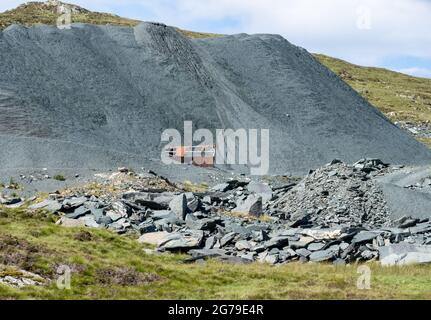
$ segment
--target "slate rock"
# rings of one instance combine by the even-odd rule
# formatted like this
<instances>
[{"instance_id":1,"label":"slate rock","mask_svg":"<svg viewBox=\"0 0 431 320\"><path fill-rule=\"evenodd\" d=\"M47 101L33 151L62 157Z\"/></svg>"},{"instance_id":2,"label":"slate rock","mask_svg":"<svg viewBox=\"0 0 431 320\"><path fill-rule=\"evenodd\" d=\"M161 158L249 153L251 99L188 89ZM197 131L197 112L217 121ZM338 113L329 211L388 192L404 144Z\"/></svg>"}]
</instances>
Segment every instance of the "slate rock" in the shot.
<instances>
[{"instance_id":1,"label":"slate rock","mask_svg":"<svg viewBox=\"0 0 431 320\"><path fill-rule=\"evenodd\" d=\"M66 214L66 217L72 219L76 219L80 217L84 216L92 212L91 211L91 210L83 206L82 206L76 209L71 213Z\"/></svg>"},{"instance_id":2,"label":"slate rock","mask_svg":"<svg viewBox=\"0 0 431 320\"><path fill-rule=\"evenodd\" d=\"M210 231L214 230L217 224L218 220L209 218L199 219L193 220L189 219L188 221L186 217L186 224L190 229L197 230L206 230ZM187 215L187 217L189 216L191 215Z\"/></svg>"},{"instance_id":3,"label":"slate rock","mask_svg":"<svg viewBox=\"0 0 431 320\"><path fill-rule=\"evenodd\" d=\"M417 224L416 226L409 229L412 234L419 234L424 233L431 232L431 223L429 222L425 223Z\"/></svg>"},{"instance_id":4,"label":"slate rock","mask_svg":"<svg viewBox=\"0 0 431 320\"><path fill-rule=\"evenodd\" d=\"M236 206L236 207L233 211L233 212L244 213L253 216L258 217L262 215L263 214L262 203L262 197L258 195L249 195L245 201L241 200L237 201Z\"/></svg>"},{"instance_id":5,"label":"slate rock","mask_svg":"<svg viewBox=\"0 0 431 320\"><path fill-rule=\"evenodd\" d=\"M187 199L185 194L181 194L173 198L169 204L171 211L175 213L180 219L184 220L187 213Z\"/></svg>"},{"instance_id":6,"label":"slate rock","mask_svg":"<svg viewBox=\"0 0 431 320\"><path fill-rule=\"evenodd\" d=\"M204 234L203 235L203 231L193 230L194 231L189 231L182 233L172 233L165 237L159 245L160 248L170 251L183 251L183 250L187 251L195 248L199 248L202 243Z\"/></svg>"},{"instance_id":7,"label":"slate rock","mask_svg":"<svg viewBox=\"0 0 431 320\"><path fill-rule=\"evenodd\" d=\"M187 203L187 207L189 212L193 213L197 211L199 211L198 210L200 206L200 201L198 197L195 197L193 193L186 193Z\"/></svg>"},{"instance_id":8,"label":"slate rock","mask_svg":"<svg viewBox=\"0 0 431 320\"><path fill-rule=\"evenodd\" d=\"M146 195L135 199L134 202L140 205L153 210L164 210L168 209L169 206L161 197L157 198L153 198L148 194L144 194Z\"/></svg>"},{"instance_id":9,"label":"slate rock","mask_svg":"<svg viewBox=\"0 0 431 320\"><path fill-rule=\"evenodd\" d=\"M7 198L3 198L1 195L0 197L0 204L8 206L15 205L22 202L22 199L17 197Z\"/></svg>"},{"instance_id":10,"label":"slate rock","mask_svg":"<svg viewBox=\"0 0 431 320\"><path fill-rule=\"evenodd\" d=\"M207 249L213 249L217 241L218 240L214 237L216 236L211 236L206 239L204 248Z\"/></svg>"},{"instance_id":11,"label":"slate rock","mask_svg":"<svg viewBox=\"0 0 431 320\"><path fill-rule=\"evenodd\" d=\"M234 240L237 235L237 233L233 232L231 232L223 236L220 240L220 247L223 247L229 244Z\"/></svg>"},{"instance_id":12,"label":"slate rock","mask_svg":"<svg viewBox=\"0 0 431 320\"><path fill-rule=\"evenodd\" d=\"M274 248L281 248L289 244L289 237L287 236L275 236L277 237L273 237L269 240L265 242L265 248L269 249Z\"/></svg>"},{"instance_id":13,"label":"slate rock","mask_svg":"<svg viewBox=\"0 0 431 320\"><path fill-rule=\"evenodd\" d=\"M153 232L147 233L141 236L138 240L139 243L152 245L159 246L159 244L163 242L169 235L169 233L164 231L160 231L162 232Z\"/></svg>"},{"instance_id":14,"label":"slate rock","mask_svg":"<svg viewBox=\"0 0 431 320\"><path fill-rule=\"evenodd\" d=\"M187 252L195 259L203 259L214 258L226 255L226 251L221 249L194 249Z\"/></svg>"},{"instance_id":15,"label":"slate rock","mask_svg":"<svg viewBox=\"0 0 431 320\"><path fill-rule=\"evenodd\" d=\"M137 230L142 234L148 233L152 233L157 231L157 227L156 226L153 222L149 221L144 221L135 227L136 231Z\"/></svg>"},{"instance_id":16,"label":"slate rock","mask_svg":"<svg viewBox=\"0 0 431 320\"><path fill-rule=\"evenodd\" d=\"M300 256L306 258L311 255L311 252L309 250L302 248L301 249L295 250L295 253Z\"/></svg>"},{"instance_id":17,"label":"slate rock","mask_svg":"<svg viewBox=\"0 0 431 320\"><path fill-rule=\"evenodd\" d=\"M320 242L318 243L311 243L307 246L307 250L311 251L312 252L322 250L325 246L325 244Z\"/></svg>"},{"instance_id":18,"label":"slate rock","mask_svg":"<svg viewBox=\"0 0 431 320\"><path fill-rule=\"evenodd\" d=\"M117 212L112 210L108 210L106 213L106 216L110 218L113 222L115 222L122 218L122 215L121 214Z\"/></svg>"},{"instance_id":19,"label":"slate rock","mask_svg":"<svg viewBox=\"0 0 431 320\"><path fill-rule=\"evenodd\" d=\"M305 236L306 237L301 237L297 240L290 240L289 242L289 246L293 249L306 248L307 246L315 241L315 239L311 237Z\"/></svg>"},{"instance_id":20,"label":"slate rock","mask_svg":"<svg viewBox=\"0 0 431 320\"><path fill-rule=\"evenodd\" d=\"M111 218L108 216L103 216L99 217L95 217L95 221L100 225L105 226L105 227L109 225L113 222Z\"/></svg>"},{"instance_id":21,"label":"slate rock","mask_svg":"<svg viewBox=\"0 0 431 320\"><path fill-rule=\"evenodd\" d=\"M30 206L29 209L44 209L49 211L55 213L61 210L62 206L62 204L55 200L50 200L48 199L36 204Z\"/></svg>"},{"instance_id":22,"label":"slate rock","mask_svg":"<svg viewBox=\"0 0 431 320\"><path fill-rule=\"evenodd\" d=\"M242 251L246 250L250 250L253 246L249 241L244 240L240 240L236 242L235 247L237 250Z\"/></svg>"},{"instance_id":23,"label":"slate rock","mask_svg":"<svg viewBox=\"0 0 431 320\"><path fill-rule=\"evenodd\" d=\"M175 218L177 217L175 213L169 210L160 210L156 211L153 211L151 215L151 216L154 220L169 219Z\"/></svg>"},{"instance_id":24,"label":"slate rock","mask_svg":"<svg viewBox=\"0 0 431 320\"><path fill-rule=\"evenodd\" d=\"M219 184L212 187L209 189L212 191L220 192L224 192L228 191L228 190L230 186L228 183L221 183L223 184Z\"/></svg>"},{"instance_id":25,"label":"slate rock","mask_svg":"<svg viewBox=\"0 0 431 320\"><path fill-rule=\"evenodd\" d=\"M263 230L259 230L261 231L252 231L252 237L254 241L261 242L266 241L270 239L267 232Z\"/></svg>"},{"instance_id":26,"label":"slate rock","mask_svg":"<svg viewBox=\"0 0 431 320\"><path fill-rule=\"evenodd\" d=\"M335 257L335 253L334 250L328 249L327 250L323 250L312 252L309 256L309 260L313 262L319 262L331 260Z\"/></svg>"},{"instance_id":27,"label":"slate rock","mask_svg":"<svg viewBox=\"0 0 431 320\"><path fill-rule=\"evenodd\" d=\"M259 262L264 263L272 264L272 265L277 263L279 258L278 254L272 254L268 251L264 251L266 252L259 253L257 258Z\"/></svg>"},{"instance_id":28,"label":"slate rock","mask_svg":"<svg viewBox=\"0 0 431 320\"><path fill-rule=\"evenodd\" d=\"M93 216L89 215L85 216L78 219L84 221L86 227L93 228L100 228L100 224L97 223Z\"/></svg>"},{"instance_id":29,"label":"slate rock","mask_svg":"<svg viewBox=\"0 0 431 320\"><path fill-rule=\"evenodd\" d=\"M64 211L68 211L73 210L83 205L89 200L85 197L73 197L63 201L62 210Z\"/></svg>"},{"instance_id":30,"label":"slate rock","mask_svg":"<svg viewBox=\"0 0 431 320\"><path fill-rule=\"evenodd\" d=\"M359 244L361 244L371 242L379 235L379 233L367 231L361 231L353 237L352 243Z\"/></svg>"},{"instance_id":31,"label":"slate rock","mask_svg":"<svg viewBox=\"0 0 431 320\"><path fill-rule=\"evenodd\" d=\"M257 194L258 195L262 197L262 200L263 204L267 203L272 199L273 195L273 191L271 187L267 184L258 182L251 181L247 186L247 190L251 193Z\"/></svg>"},{"instance_id":32,"label":"slate rock","mask_svg":"<svg viewBox=\"0 0 431 320\"><path fill-rule=\"evenodd\" d=\"M132 212L131 208L127 205L124 203L120 201L116 201L111 204L111 209L117 213L122 217L128 217Z\"/></svg>"}]
</instances>

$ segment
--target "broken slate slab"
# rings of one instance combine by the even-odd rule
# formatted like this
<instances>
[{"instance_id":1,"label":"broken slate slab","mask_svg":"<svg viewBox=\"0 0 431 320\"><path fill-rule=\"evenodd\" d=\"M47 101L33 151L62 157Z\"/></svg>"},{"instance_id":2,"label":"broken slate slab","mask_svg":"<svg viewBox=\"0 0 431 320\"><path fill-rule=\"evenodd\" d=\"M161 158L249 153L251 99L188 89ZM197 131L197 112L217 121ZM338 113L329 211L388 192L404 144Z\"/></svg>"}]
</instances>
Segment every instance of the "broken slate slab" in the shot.
<instances>
[{"instance_id":1,"label":"broken slate slab","mask_svg":"<svg viewBox=\"0 0 431 320\"><path fill-rule=\"evenodd\" d=\"M307 236L303 236L305 237L301 237L297 240L291 241L289 242L289 246L293 249L305 248L310 244L314 242L315 240L314 238Z\"/></svg>"},{"instance_id":2,"label":"broken slate slab","mask_svg":"<svg viewBox=\"0 0 431 320\"><path fill-rule=\"evenodd\" d=\"M163 242L168 235L169 237L169 233L164 231L160 231L162 232L155 232L147 233L141 236L138 240L139 243L152 245L159 246L159 244Z\"/></svg>"},{"instance_id":3,"label":"broken slate slab","mask_svg":"<svg viewBox=\"0 0 431 320\"><path fill-rule=\"evenodd\" d=\"M239 240L241 241L237 241L235 245L235 248L240 251L247 250L252 250L250 249L254 246L249 241L243 240Z\"/></svg>"},{"instance_id":4,"label":"broken slate slab","mask_svg":"<svg viewBox=\"0 0 431 320\"><path fill-rule=\"evenodd\" d=\"M73 210L81 206L86 202L89 200L85 197L75 197L68 199L64 200L62 208L62 210L67 211Z\"/></svg>"},{"instance_id":5,"label":"broken slate slab","mask_svg":"<svg viewBox=\"0 0 431 320\"><path fill-rule=\"evenodd\" d=\"M325 247L325 243L312 243L308 245L307 249L312 252L321 250Z\"/></svg>"},{"instance_id":6,"label":"broken slate slab","mask_svg":"<svg viewBox=\"0 0 431 320\"><path fill-rule=\"evenodd\" d=\"M276 236L265 242L265 248L269 249L274 248L281 248L288 245L289 241L289 237L287 236Z\"/></svg>"},{"instance_id":7,"label":"broken slate slab","mask_svg":"<svg viewBox=\"0 0 431 320\"><path fill-rule=\"evenodd\" d=\"M198 219L194 220L190 219L186 219L186 224L190 229L197 230L206 230L211 231L215 229L217 224L219 220L210 218L206 218L202 219ZM190 215L186 216L189 217Z\"/></svg>"},{"instance_id":8,"label":"broken slate slab","mask_svg":"<svg viewBox=\"0 0 431 320\"><path fill-rule=\"evenodd\" d=\"M262 197L262 201L264 204L272 200L273 195L273 191L271 187L267 184L253 181L248 184L247 189L250 193L253 193L258 195Z\"/></svg>"},{"instance_id":9,"label":"broken slate slab","mask_svg":"<svg viewBox=\"0 0 431 320\"><path fill-rule=\"evenodd\" d=\"M169 204L169 206L172 212L174 212L177 216L179 218L183 220L185 219L187 212L187 199L185 194L181 194L173 198Z\"/></svg>"},{"instance_id":10,"label":"broken slate slab","mask_svg":"<svg viewBox=\"0 0 431 320\"><path fill-rule=\"evenodd\" d=\"M336 252L335 251L331 249L326 249L328 250L324 250L313 252L309 255L309 260L313 262L320 262L332 260L335 256Z\"/></svg>"},{"instance_id":11,"label":"broken slate slab","mask_svg":"<svg viewBox=\"0 0 431 320\"><path fill-rule=\"evenodd\" d=\"M192 258L196 260L201 259L205 259L218 257L226 255L226 251L221 249L193 249L188 252L192 257Z\"/></svg>"},{"instance_id":12,"label":"broken slate slab","mask_svg":"<svg viewBox=\"0 0 431 320\"><path fill-rule=\"evenodd\" d=\"M76 208L72 213L70 213L66 214L66 217L72 219L76 219L86 215L92 212L90 210L83 206Z\"/></svg>"},{"instance_id":13,"label":"broken slate slab","mask_svg":"<svg viewBox=\"0 0 431 320\"><path fill-rule=\"evenodd\" d=\"M44 209L50 211L54 213L60 211L62 207L61 203L55 200L50 200L48 199L33 205L28 208L33 209Z\"/></svg>"},{"instance_id":14,"label":"broken slate slab","mask_svg":"<svg viewBox=\"0 0 431 320\"><path fill-rule=\"evenodd\" d=\"M262 203L262 196L256 195L249 195L246 200L238 200L236 204L236 209L232 210L233 212L244 213L253 216L258 217L262 215L263 214Z\"/></svg>"},{"instance_id":15,"label":"broken slate slab","mask_svg":"<svg viewBox=\"0 0 431 320\"><path fill-rule=\"evenodd\" d=\"M359 244L361 244L371 242L379 235L379 233L367 231L361 231L353 237L352 243Z\"/></svg>"},{"instance_id":16,"label":"broken slate slab","mask_svg":"<svg viewBox=\"0 0 431 320\"><path fill-rule=\"evenodd\" d=\"M159 248L164 249L170 251L180 251L194 249L199 248L203 240L203 231L193 230L194 231L189 231L182 233L172 233L165 237L159 245Z\"/></svg>"},{"instance_id":17,"label":"broken slate slab","mask_svg":"<svg viewBox=\"0 0 431 320\"><path fill-rule=\"evenodd\" d=\"M229 244L233 241L237 234L235 232L231 232L223 236L220 240L220 247L223 247Z\"/></svg>"}]
</instances>

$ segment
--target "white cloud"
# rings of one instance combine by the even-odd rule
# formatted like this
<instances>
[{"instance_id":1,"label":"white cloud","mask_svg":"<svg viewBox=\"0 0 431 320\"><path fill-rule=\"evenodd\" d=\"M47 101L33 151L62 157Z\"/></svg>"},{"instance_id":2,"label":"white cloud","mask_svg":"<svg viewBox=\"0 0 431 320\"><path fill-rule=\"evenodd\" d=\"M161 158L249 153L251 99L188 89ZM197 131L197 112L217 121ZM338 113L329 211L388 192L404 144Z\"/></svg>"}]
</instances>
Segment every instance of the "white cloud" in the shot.
<instances>
[{"instance_id":1,"label":"white cloud","mask_svg":"<svg viewBox=\"0 0 431 320\"><path fill-rule=\"evenodd\" d=\"M236 33L240 32L255 33L279 33L286 37L289 41L302 46L311 51L329 53L357 63L376 65L386 56L405 56L431 57L431 43L429 33L431 29L431 2L422 0L274 0L177 0L175 7L167 5L166 1L154 1L151 5L159 20L167 20L168 23L185 27L192 26L198 21L204 20L215 21L225 18L235 18L240 20L241 24L225 31ZM371 30L359 28L361 8L369 8Z\"/></svg>"},{"instance_id":2,"label":"white cloud","mask_svg":"<svg viewBox=\"0 0 431 320\"><path fill-rule=\"evenodd\" d=\"M406 74L418 77L431 78L431 69L425 68L411 67L413 68L409 68L399 69L395 71L397 71Z\"/></svg>"}]
</instances>

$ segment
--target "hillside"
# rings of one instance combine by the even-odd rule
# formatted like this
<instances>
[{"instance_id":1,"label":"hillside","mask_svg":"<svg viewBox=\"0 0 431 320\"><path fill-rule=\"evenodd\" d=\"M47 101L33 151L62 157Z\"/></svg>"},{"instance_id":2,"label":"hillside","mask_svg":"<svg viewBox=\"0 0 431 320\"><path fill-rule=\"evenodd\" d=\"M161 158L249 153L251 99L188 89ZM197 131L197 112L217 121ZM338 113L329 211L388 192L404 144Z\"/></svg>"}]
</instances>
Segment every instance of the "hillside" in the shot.
<instances>
[{"instance_id":1,"label":"hillside","mask_svg":"<svg viewBox=\"0 0 431 320\"><path fill-rule=\"evenodd\" d=\"M174 28L152 23L142 23L133 28L77 24L69 33L52 26L39 26L29 29L15 25L4 30L0 38L0 123L1 149L10 151L0 155L0 161L5 168L36 167L76 168L82 166L82 160L87 159L100 164L112 155L114 165L132 160L132 155L140 157L158 158L163 145L160 140L161 133L167 128L174 128L183 133L184 120L192 121L196 128L270 129L269 159L278 159L269 163L269 174L303 174L336 158L348 162L354 162L364 157L379 158L388 163L411 165L429 163L431 152L407 134L393 125L379 112L307 52L277 35L234 35L215 38L193 39L185 37Z\"/></svg>"},{"instance_id":2,"label":"hillside","mask_svg":"<svg viewBox=\"0 0 431 320\"><path fill-rule=\"evenodd\" d=\"M39 24L55 25L59 15L57 12L57 5L47 1L48 2L29 2L21 5L14 9L0 13L0 30L4 29L8 26L14 24L20 24L28 26ZM72 10L72 23L85 23L101 25L134 26L138 25L141 21L120 17L116 15L108 13L93 12L79 6L68 4ZM195 32L177 29L186 36L197 38L214 37L219 35L209 33Z\"/></svg>"},{"instance_id":3,"label":"hillside","mask_svg":"<svg viewBox=\"0 0 431 320\"><path fill-rule=\"evenodd\" d=\"M394 121L405 121L422 122L431 121L431 79L418 78L380 68L364 67L352 64L345 61L320 54L314 54L318 60L337 74L354 89ZM22 24L28 26L36 24L55 24L58 16L56 6L51 4L40 2L29 2L11 10L0 13L0 31L12 24ZM72 18L73 22L96 24L102 25L137 26L141 21L121 17L108 13L93 12L74 5L70 5L75 9ZM192 38L203 38L221 36L216 34L190 31L178 29L183 34Z\"/></svg>"},{"instance_id":4,"label":"hillside","mask_svg":"<svg viewBox=\"0 0 431 320\"><path fill-rule=\"evenodd\" d=\"M427 123L431 123L431 79L414 77L382 68L364 67L352 64L345 61L320 54L315 54L316 58L340 77L356 91L360 94L372 104L378 108L389 118L393 121L411 122L415 124ZM423 138L422 141L431 145L431 138Z\"/></svg>"},{"instance_id":5,"label":"hillside","mask_svg":"<svg viewBox=\"0 0 431 320\"><path fill-rule=\"evenodd\" d=\"M431 146L431 127L429 123L431 119L431 79L418 78L379 68L364 67L351 64L345 61L320 54L313 55L323 64L339 76L350 86L369 102L380 110L391 120L411 123L410 126L417 125L425 126L425 134L415 135L417 139ZM15 9L0 13L0 30L4 29L11 24L21 24L27 26L38 24L46 24L51 25L55 24L58 16L57 6L50 2L31 2L21 5ZM107 13L93 12L75 5L69 5L73 10L72 21L76 22L103 25L134 26L138 25L140 21L121 17ZM221 36L216 34L189 31L177 29L180 33L190 38L207 38Z\"/></svg>"}]
</instances>

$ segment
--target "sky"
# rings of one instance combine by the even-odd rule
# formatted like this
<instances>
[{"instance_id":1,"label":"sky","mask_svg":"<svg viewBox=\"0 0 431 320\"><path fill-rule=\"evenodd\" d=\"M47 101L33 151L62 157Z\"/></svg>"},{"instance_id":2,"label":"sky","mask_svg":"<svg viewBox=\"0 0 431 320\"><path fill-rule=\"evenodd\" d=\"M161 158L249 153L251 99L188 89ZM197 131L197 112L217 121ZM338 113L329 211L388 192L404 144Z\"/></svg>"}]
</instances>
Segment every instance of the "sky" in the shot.
<instances>
[{"instance_id":1,"label":"sky","mask_svg":"<svg viewBox=\"0 0 431 320\"><path fill-rule=\"evenodd\" d=\"M321 53L361 65L382 67L417 76L431 78L431 0L71 0L67 1L95 11L110 12L126 17L149 21L157 21L189 30L227 34L242 33L269 33L280 34L292 43L300 46L314 53ZM19 0L0 0L0 11L11 9L25 1Z\"/></svg>"}]
</instances>

